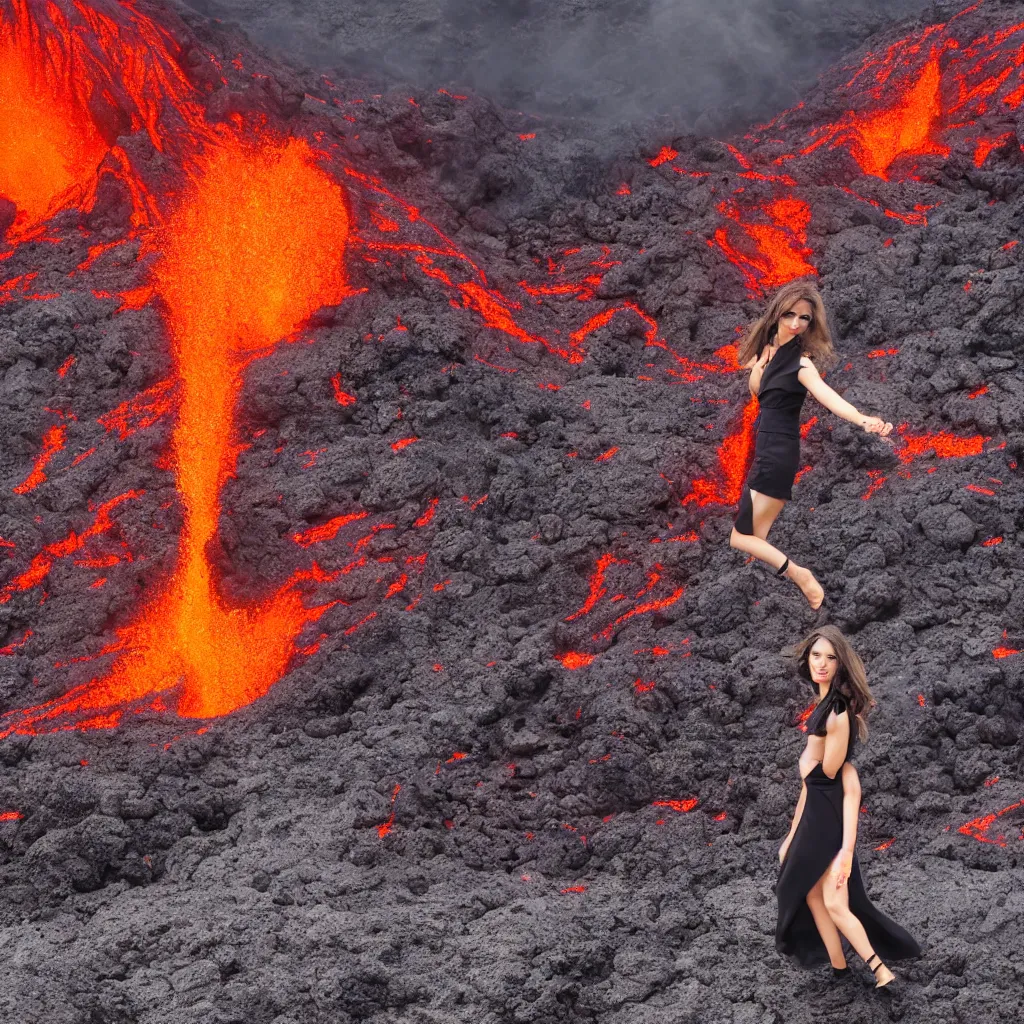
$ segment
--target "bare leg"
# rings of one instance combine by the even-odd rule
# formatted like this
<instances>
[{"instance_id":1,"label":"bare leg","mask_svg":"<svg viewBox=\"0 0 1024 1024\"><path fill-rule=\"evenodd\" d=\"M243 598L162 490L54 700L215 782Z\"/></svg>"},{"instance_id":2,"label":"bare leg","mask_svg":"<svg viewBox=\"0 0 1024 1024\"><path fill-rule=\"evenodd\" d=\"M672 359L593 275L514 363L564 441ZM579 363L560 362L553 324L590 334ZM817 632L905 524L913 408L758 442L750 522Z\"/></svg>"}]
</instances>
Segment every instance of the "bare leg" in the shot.
<instances>
[{"instance_id":1,"label":"bare leg","mask_svg":"<svg viewBox=\"0 0 1024 1024\"><path fill-rule=\"evenodd\" d=\"M834 882L829 881L829 871L826 871L815 887L821 886L825 909L837 929L850 943L859 956L867 962L876 956L862 924L849 908L848 883L837 888ZM883 964L875 973L878 987L882 987L894 980L894 974Z\"/></svg>"},{"instance_id":2,"label":"bare leg","mask_svg":"<svg viewBox=\"0 0 1024 1024\"><path fill-rule=\"evenodd\" d=\"M822 881L820 880L807 894L806 901L814 919L815 924L828 953L832 968L843 969L847 966L839 932L836 927L826 908L822 888Z\"/></svg>"},{"instance_id":3,"label":"bare leg","mask_svg":"<svg viewBox=\"0 0 1024 1024\"><path fill-rule=\"evenodd\" d=\"M754 556L778 571L787 560L787 556L767 541L768 533L785 504L785 500L773 498L755 491L750 491L753 510L753 535L744 534L733 528L730 538L730 546ZM824 600L824 591L809 569L798 565L790 559L785 575L798 586L813 609L819 608Z\"/></svg>"}]
</instances>

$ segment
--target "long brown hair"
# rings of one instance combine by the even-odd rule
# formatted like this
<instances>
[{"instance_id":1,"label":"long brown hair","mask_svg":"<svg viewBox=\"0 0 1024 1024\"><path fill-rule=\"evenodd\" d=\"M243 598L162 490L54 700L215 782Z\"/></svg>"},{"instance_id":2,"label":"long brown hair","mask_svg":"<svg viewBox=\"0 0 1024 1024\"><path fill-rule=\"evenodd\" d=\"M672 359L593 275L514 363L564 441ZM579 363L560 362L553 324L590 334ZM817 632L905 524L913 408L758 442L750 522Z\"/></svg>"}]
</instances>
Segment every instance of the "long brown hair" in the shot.
<instances>
[{"instance_id":1,"label":"long brown hair","mask_svg":"<svg viewBox=\"0 0 1024 1024\"><path fill-rule=\"evenodd\" d=\"M815 362L819 369L825 369L836 359L824 304L820 294L812 281L803 278L784 285L771 300L762 316L750 327L739 349L738 360L741 365L745 365L753 358L759 357L766 346L773 342L781 315L790 310L796 302L803 300L809 303L812 308L812 320L809 326L799 337L801 352Z\"/></svg>"},{"instance_id":2,"label":"long brown hair","mask_svg":"<svg viewBox=\"0 0 1024 1024\"><path fill-rule=\"evenodd\" d=\"M865 718L870 709L876 704L867 681L866 670L859 656L837 627L826 624L817 627L791 651L797 662L797 669L800 676L808 681L812 681L809 665L810 650L818 639L824 639L831 645L838 659L837 670L832 685L845 698L849 710L856 722L859 740L864 741L868 734Z\"/></svg>"}]
</instances>

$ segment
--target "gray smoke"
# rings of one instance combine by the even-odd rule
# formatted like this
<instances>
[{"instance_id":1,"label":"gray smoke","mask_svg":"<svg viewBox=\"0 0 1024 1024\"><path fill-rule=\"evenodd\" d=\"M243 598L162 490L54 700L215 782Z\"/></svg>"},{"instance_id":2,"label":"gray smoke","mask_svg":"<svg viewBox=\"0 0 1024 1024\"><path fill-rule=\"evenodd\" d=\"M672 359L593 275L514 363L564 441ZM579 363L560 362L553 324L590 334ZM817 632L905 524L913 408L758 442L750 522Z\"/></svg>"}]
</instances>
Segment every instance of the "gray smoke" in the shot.
<instances>
[{"instance_id":1,"label":"gray smoke","mask_svg":"<svg viewBox=\"0 0 1024 1024\"><path fill-rule=\"evenodd\" d=\"M940 18L964 5L914 0L662 0L444 0L309 0L300 5L266 4L261 0L186 0L198 12L239 24L253 40L288 58L346 77L367 76L386 85L409 85L427 90L452 86L484 95L504 106L532 112L617 122L667 118L679 130L705 133L732 129L769 116L796 101L828 65L873 33L895 21L920 16Z\"/></svg>"}]
</instances>

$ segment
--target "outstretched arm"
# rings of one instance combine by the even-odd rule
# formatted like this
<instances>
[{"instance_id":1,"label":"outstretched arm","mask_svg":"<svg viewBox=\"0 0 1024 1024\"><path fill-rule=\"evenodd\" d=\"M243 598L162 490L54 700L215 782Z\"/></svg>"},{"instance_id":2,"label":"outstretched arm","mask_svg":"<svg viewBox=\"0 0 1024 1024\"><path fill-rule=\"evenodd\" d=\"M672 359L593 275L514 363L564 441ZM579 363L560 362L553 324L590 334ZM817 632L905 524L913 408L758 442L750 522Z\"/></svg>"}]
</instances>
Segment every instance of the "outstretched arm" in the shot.
<instances>
[{"instance_id":1,"label":"outstretched arm","mask_svg":"<svg viewBox=\"0 0 1024 1024\"><path fill-rule=\"evenodd\" d=\"M798 375L798 379L812 396L830 411L841 418L862 427L866 432L887 436L893 429L892 424L884 421L878 417L870 416L861 413L823 381L814 365L807 358L803 357Z\"/></svg>"},{"instance_id":2,"label":"outstretched arm","mask_svg":"<svg viewBox=\"0 0 1024 1024\"><path fill-rule=\"evenodd\" d=\"M806 799L806 782L801 785L801 791L796 808L790 830L779 851L779 858L780 862L784 861L802 816Z\"/></svg>"}]
</instances>

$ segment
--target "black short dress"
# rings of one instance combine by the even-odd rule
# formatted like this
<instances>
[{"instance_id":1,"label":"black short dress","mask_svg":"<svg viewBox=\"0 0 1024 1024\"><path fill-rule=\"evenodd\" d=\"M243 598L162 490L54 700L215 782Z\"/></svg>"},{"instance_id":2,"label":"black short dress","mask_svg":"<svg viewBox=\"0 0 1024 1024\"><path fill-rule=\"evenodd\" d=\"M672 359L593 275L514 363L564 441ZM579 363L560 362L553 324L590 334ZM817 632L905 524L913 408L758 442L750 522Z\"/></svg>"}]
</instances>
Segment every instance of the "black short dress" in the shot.
<instances>
[{"instance_id":1,"label":"black short dress","mask_svg":"<svg viewBox=\"0 0 1024 1024\"><path fill-rule=\"evenodd\" d=\"M841 769L833 780L828 777L819 762L805 778L806 794L803 813L781 869L777 884L778 914L775 945L781 953L793 956L806 966L829 960L806 899L807 894L829 867L842 847L843 829L843 792ZM855 852L848 884L850 909L863 926L875 952L886 962L920 956L920 946L910 934L875 908L865 890L857 857ZM834 710L838 715L847 709L844 698L833 687L808 720L808 734L825 736L827 716ZM851 720L851 733L845 761L849 759L855 746L855 723Z\"/></svg>"},{"instance_id":2,"label":"black short dress","mask_svg":"<svg viewBox=\"0 0 1024 1024\"><path fill-rule=\"evenodd\" d=\"M800 414L807 391L798 378L802 352L798 338L780 346L763 371L758 396L760 410L755 424L756 438L752 466L743 490L735 525L738 532L753 535L752 490L778 499L791 500L793 482L799 467L800 445Z\"/></svg>"}]
</instances>

